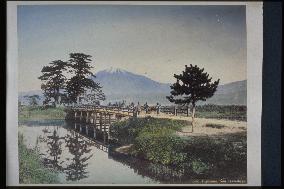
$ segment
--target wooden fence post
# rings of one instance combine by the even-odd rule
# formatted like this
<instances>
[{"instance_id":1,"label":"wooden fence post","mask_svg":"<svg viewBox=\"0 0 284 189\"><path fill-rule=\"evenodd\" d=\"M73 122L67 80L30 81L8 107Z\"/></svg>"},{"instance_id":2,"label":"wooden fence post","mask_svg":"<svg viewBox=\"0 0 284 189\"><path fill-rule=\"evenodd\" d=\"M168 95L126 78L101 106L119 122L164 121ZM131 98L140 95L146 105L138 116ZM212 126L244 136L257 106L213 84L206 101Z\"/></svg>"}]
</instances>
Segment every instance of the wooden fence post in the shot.
<instances>
[{"instance_id":1,"label":"wooden fence post","mask_svg":"<svg viewBox=\"0 0 284 189\"><path fill-rule=\"evenodd\" d=\"M187 118L189 115L189 111L190 113L189 107L188 105L187 108Z\"/></svg>"}]
</instances>

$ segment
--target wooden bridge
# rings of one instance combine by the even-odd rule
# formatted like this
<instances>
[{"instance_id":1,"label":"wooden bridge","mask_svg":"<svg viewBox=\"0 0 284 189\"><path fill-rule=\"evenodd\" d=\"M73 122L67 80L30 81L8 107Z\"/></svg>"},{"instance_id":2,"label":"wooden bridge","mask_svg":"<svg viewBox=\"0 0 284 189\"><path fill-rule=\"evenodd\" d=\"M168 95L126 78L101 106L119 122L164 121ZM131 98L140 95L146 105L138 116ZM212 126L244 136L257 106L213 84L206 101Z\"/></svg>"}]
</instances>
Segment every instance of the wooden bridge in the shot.
<instances>
[{"instance_id":1,"label":"wooden bridge","mask_svg":"<svg viewBox=\"0 0 284 189\"><path fill-rule=\"evenodd\" d=\"M89 125L95 129L105 132L109 133L109 129L111 124L122 119L132 117L136 115L134 108L123 108L115 106L100 106L80 105L82 106L66 107L68 111L66 118L68 120L72 120L76 122L88 124Z\"/></svg>"}]
</instances>

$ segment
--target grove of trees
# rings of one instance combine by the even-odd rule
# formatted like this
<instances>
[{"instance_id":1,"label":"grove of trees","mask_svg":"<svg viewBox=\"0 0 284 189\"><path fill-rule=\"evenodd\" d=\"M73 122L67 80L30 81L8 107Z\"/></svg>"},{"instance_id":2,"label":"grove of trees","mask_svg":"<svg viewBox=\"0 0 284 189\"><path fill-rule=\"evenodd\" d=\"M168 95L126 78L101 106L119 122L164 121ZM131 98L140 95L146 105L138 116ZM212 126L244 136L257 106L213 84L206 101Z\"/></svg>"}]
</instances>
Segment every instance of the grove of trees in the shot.
<instances>
[{"instance_id":1,"label":"grove of trees","mask_svg":"<svg viewBox=\"0 0 284 189\"><path fill-rule=\"evenodd\" d=\"M47 104L51 102L55 105L62 103L76 103L79 96L85 95L86 101L89 101L90 103L94 103L99 100L105 100L105 96L101 88L100 84L95 82L91 79L96 76L91 72L92 67L91 65L92 59L92 55L87 55L83 53L70 53L69 56L70 57L68 61L57 60L53 61L46 66L42 67L42 74L39 78L42 82L41 88L45 97L44 104Z\"/></svg>"}]
</instances>

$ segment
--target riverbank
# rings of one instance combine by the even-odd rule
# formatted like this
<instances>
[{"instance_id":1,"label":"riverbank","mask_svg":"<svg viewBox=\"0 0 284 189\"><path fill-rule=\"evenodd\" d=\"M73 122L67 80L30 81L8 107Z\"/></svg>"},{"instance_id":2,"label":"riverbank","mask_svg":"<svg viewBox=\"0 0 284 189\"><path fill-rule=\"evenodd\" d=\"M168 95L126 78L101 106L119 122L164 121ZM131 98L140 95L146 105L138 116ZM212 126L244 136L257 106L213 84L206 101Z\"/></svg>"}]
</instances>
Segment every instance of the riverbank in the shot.
<instances>
[{"instance_id":1,"label":"riverbank","mask_svg":"<svg viewBox=\"0 0 284 189\"><path fill-rule=\"evenodd\" d=\"M49 169L45 168L41 161L39 153L34 149L29 149L25 146L24 142L23 135L19 133L18 137L19 159L19 183L22 184L48 184L59 183L59 181L57 173Z\"/></svg>"},{"instance_id":2,"label":"riverbank","mask_svg":"<svg viewBox=\"0 0 284 189\"><path fill-rule=\"evenodd\" d=\"M144 117L134 118L114 124L111 130L111 136L118 139L116 142L119 147L114 150L117 152L143 159L156 163L177 167L184 169L191 170L194 174L203 175L222 175L224 173L228 174L228 178L241 179L246 179L246 129L236 123L238 129L232 130L232 125L216 125L213 121L213 123L203 121L204 125L195 127L204 127L211 130L211 134L206 134L206 129L202 132L196 135L194 131L191 135L184 131L192 124L186 120L177 120L164 118ZM224 132L219 132L223 130Z\"/></svg>"},{"instance_id":3,"label":"riverbank","mask_svg":"<svg viewBox=\"0 0 284 189\"><path fill-rule=\"evenodd\" d=\"M49 108L45 108L41 106L34 106L36 107L28 106L21 106L23 107L19 107L18 119L19 121L34 120L50 120L61 119L65 119L66 113L64 110L64 107L58 107L54 108L50 107Z\"/></svg>"}]
</instances>

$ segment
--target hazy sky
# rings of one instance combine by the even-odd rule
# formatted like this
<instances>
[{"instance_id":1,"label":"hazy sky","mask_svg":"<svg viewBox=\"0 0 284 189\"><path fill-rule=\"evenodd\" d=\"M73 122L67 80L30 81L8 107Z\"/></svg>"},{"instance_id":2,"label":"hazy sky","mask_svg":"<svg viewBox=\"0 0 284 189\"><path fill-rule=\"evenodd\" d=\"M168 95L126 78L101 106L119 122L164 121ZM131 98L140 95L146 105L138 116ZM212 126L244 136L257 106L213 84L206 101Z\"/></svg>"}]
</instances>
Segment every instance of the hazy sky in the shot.
<instances>
[{"instance_id":1,"label":"hazy sky","mask_svg":"<svg viewBox=\"0 0 284 189\"><path fill-rule=\"evenodd\" d=\"M246 31L245 6L201 6L185 5L181 6L163 5L138 5L134 6L120 5L47 5L41 6L35 5L18 6L18 36L19 58L19 91L35 90L40 89L40 81L36 78L41 75L41 68L56 59L68 60L70 52L82 52L93 56L94 72L113 67L121 68L134 73L142 74L156 81L170 83L174 82L173 74L182 72L185 64L195 64L203 68L215 79L220 78L220 84L246 79Z\"/></svg>"}]
</instances>

